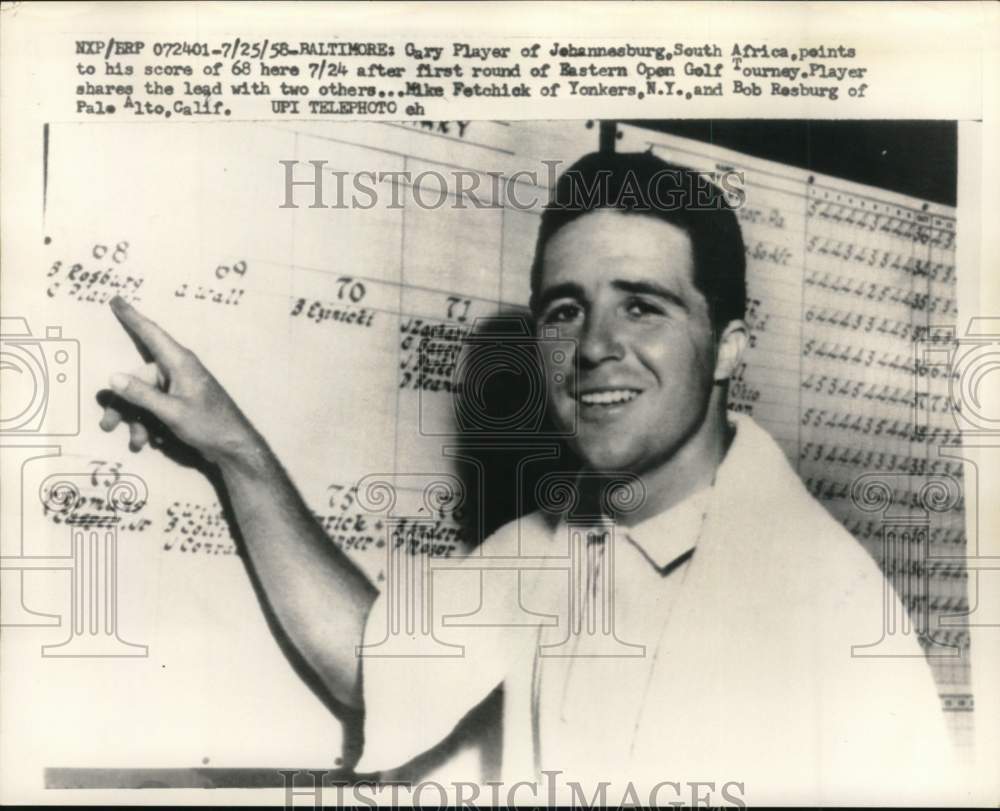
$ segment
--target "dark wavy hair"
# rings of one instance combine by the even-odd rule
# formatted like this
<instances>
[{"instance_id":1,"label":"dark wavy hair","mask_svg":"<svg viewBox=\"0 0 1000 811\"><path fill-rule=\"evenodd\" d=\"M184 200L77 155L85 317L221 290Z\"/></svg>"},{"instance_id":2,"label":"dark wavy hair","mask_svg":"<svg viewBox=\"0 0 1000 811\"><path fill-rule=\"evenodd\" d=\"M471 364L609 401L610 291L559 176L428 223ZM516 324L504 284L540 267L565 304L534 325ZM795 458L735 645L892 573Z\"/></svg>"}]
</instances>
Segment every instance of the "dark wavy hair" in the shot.
<instances>
[{"instance_id":1,"label":"dark wavy hair","mask_svg":"<svg viewBox=\"0 0 1000 811\"><path fill-rule=\"evenodd\" d=\"M640 153L595 152L580 158L559 177L551 199L542 214L531 275L531 298L535 301L540 289L544 252L549 240L564 226L589 212L602 209L618 210L630 215L650 216L681 228L691 240L694 264L694 285L706 298L713 327L718 333L732 320L745 318L746 263L743 237L734 209L722 189L703 172L664 161L650 152Z\"/></svg>"}]
</instances>

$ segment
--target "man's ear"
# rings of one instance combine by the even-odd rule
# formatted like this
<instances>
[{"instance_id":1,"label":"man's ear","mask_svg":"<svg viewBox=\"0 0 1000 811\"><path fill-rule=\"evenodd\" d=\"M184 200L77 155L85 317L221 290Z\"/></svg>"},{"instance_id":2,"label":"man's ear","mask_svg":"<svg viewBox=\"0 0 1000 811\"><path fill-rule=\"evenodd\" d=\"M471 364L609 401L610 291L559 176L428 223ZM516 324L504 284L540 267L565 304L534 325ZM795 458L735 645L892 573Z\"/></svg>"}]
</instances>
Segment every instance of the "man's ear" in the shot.
<instances>
[{"instance_id":1,"label":"man's ear","mask_svg":"<svg viewBox=\"0 0 1000 811\"><path fill-rule=\"evenodd\" d=\"M734 373L749 342L749 328L743 320L733 320L728 323L719 336L717 357L714 373L714 382L722 382L729 379Z\"/></svg>"}]
</instances>

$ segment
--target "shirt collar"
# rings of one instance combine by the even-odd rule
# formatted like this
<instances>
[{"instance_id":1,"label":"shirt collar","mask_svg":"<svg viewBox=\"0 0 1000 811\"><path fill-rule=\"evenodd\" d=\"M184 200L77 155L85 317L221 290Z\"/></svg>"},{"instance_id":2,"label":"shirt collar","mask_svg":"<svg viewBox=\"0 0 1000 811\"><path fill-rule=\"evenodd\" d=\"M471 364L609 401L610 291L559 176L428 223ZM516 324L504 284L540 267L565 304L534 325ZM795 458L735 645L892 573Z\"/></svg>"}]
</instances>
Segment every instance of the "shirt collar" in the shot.
<instances>
[{"instance_id":1,"label":"shirt collar","mask_svg":"<svg viewBox=\"0 0 1000 811\"><path fill-rule=\"evenodd\" d=\"M741 473L722 476L723 471L742 471L748 468L747 460L754 454L769 449L765 441L771 438L746 415L730 413L727 416L731 427L735 432L732 443L718 469L713 483L696 491L677 504L625 530L624 535L657 571L663 574L692 552L699 541L710 504L713 487L721 477L728 483L723 487L728 498L745 479ZM553 529L566 522L566 515L553 517Z\"/></svg>"},{"instance_id":2,"label":"shirt collar","mask_svg":"<svg viewBox=\"0 0 1000 811\"><path fill-rule=\"evenodd\" d=\"M676 561L693 550L698 541L708 506L711 487L705 487L687 497L676 505L626 529L625 535L642 553L653 566L662 573Z\"/></svg>"}]
</instances>

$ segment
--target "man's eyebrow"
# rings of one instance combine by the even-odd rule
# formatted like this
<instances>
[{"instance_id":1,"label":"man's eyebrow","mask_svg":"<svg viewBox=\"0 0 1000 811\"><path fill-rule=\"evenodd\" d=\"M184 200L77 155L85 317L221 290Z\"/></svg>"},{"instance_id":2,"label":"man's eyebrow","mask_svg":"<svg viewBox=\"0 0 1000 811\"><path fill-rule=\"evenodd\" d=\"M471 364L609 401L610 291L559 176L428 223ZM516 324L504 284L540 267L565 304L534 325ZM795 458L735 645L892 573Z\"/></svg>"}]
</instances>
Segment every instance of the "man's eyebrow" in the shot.
<instances>
[{"instance_id":1,"label":"man's eyebrow","mask_svg":"<svg viewBox=\"0 0 1000 811\"><path fill-rule=\"evenodd\" d=\"M542 291L535 305L535 309L540 313L554 300L562 298L572 298L580 300L585 300L586 296L584 289L580 284L569 281L557 284Z\"/></svg>"},{"instance_id":2,"label":"man's eyebrow","mask_svg":"<svg viewBox=\"0 0 1000 811\"><path fill-rule=\"evenodd\" d=\"M646 280L632 281L621 279L612 281L612 287L621 291L634 294L655 296L663 299L686 311L690 310L688 304L675 292L655 282Z\"/></svg>"}]
</instances>

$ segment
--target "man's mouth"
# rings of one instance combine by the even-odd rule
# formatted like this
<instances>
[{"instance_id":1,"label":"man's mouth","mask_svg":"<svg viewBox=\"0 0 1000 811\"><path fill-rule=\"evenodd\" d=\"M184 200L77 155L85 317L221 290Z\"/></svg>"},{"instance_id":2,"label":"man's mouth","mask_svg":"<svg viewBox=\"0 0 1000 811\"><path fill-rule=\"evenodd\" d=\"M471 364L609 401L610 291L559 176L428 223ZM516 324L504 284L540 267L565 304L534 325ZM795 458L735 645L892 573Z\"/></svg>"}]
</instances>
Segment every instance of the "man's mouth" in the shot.
<instances>
[{"instance_id":1,"label":"man's mouth","mask_svg":"<svg viewBox=\"0 0 1000 811\"><path fill-rule=\"evenodd\" d=\"M592 390L582 392L577 395L577 399L583 406L600 406L607 407L621 405L632 401L641 394L640 390L628 388Z\"/></svg>"}]
</instances>

